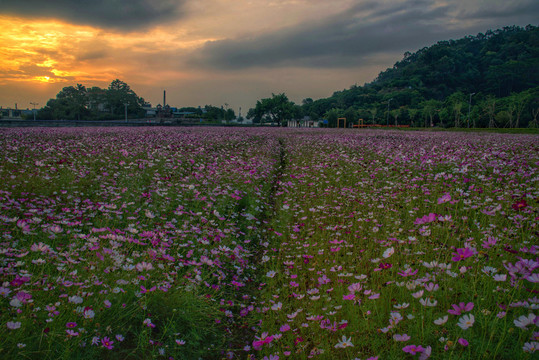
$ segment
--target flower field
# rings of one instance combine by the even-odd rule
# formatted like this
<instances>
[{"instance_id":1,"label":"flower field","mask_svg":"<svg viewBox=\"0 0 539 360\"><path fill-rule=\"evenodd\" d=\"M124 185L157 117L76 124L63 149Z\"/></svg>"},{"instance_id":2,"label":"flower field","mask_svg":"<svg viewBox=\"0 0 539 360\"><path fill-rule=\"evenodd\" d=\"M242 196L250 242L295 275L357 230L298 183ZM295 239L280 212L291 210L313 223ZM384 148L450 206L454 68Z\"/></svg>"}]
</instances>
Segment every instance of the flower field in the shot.
<instances>
[{"instance_id":1,"label":"flower field","mask_svg":"<svg viewBox=\"0 0 539 360\"><path fill-rule=\"evenodd\" d=\"M11 359L226 359L533 359L539 344L539 241L539 137L532 135L361 130L249 128L129 128L35 129L0 130L0 354Z\"/></svg>"}]
</instances>

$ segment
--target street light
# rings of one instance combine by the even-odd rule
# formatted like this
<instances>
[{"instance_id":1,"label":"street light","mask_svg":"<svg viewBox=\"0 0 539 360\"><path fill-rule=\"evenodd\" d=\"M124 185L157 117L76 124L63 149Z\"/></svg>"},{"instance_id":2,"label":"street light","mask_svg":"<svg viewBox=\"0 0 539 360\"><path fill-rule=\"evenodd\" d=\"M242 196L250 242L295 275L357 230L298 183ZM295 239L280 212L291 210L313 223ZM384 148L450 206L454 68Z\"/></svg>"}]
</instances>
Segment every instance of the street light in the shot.
<instances>
[{"instance_id":1,"label":"street light","mask_svg":"<svg viewBox=\"0 0 539 360\"><path fill-rule=\"evenodd\" d=\"M469 106L468 119L467 123L468 121L468 128L470 128L470 119L471 103L471 99L474 94L475 96L475 93L470 93L469 96Z\"/></svg>"},{"instance_id":2,"label":"street light","mask_svg":"<svg viewBox=\"0 0 539 360\"><path fill-rule=\"evenodd\" d=\"M34 106L33 113L34 117L34 121L36 121L36 110L35 112L36 108L35 110L36 105L40 105L39 104L34 102L30 102L30 104Z\"/></svg>"},{"instance_id":3,"label":"street light","mask_svg":"<svg viewBox=\"0 0 539 360\"><path fill-rule=\"evenodd\" d=\"M393 100L392 98L388 100L388 106L387 110L386 123L387 127L389 127L389 109L391 100Z\"/></svg>"}]
</instances>

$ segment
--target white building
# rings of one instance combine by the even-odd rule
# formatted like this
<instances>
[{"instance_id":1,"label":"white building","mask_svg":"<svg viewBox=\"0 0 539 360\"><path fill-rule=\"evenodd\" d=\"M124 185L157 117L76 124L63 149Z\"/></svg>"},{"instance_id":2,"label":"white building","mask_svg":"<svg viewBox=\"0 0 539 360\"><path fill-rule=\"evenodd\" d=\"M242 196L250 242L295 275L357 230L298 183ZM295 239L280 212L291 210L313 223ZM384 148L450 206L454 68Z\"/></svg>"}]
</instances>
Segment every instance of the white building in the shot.
<instances>
[{"instance_id":1,"label":"white building","mask_svg":"<svg viewBox=\"0 0 539 360\"><path fill-rule=\"evenodd\" d=\"M306 116L305 118L299 119L288 120L288 127L294 127L298 128L301 127L312 128L316 128L320 127L320 121L318 120L312 120L310 117Z\"/></svg>"}]
</instances>

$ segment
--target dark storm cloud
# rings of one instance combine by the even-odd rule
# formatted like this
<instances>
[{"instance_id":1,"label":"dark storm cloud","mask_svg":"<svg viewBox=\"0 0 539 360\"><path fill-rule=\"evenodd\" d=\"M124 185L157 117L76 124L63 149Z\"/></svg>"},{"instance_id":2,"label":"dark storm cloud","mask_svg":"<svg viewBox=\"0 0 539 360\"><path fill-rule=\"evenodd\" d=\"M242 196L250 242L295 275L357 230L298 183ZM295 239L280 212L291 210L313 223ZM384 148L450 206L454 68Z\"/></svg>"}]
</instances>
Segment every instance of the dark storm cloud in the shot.
<instances>
[{"instance_id":1,"label":"dark storm cloud","mask_svg":"<svg viewBox=\"0 0 539 360\"><path fill-rule=\"evenodd\" d=\"M460 12L459 16L466 19L509 19L511 18L528 19L532 25L536 25L539 20L539 1L535 0L525 0L523 1L506 2L501 4L492 4L487 8L481 8L470 12L466 11Z\"/></svg>"},{"instance_id":2,"label":"dark storm cloud","mask_svg":"<svg viewBox=\"0 0 539 360\"><path fill-rule=\"evenodd\" d=\"M27 17L50 18L61 19L69 23L82 24L106 28L112 28L122 30L131 30L178 18L181 14L181 8L184 1L174 0L0 0L0 14L6 14Z\"/></svg>"},{"instance_id":3,"label":"dark storm cloud","mask_svg":"<svg viewBox=\"0 0 539 360\"><path fill-rule=\"evenodd\" d=\"M298 27L283 29L270 34L265 34L254 38L208 42L199 55L198 61L217 68L239 69L256 66L270 67L283 66L337 67L351 66L362 57L381 52L407 50L439 37L440 30L437 21L447 15L447 7L430 8L427 1L418 0L394 5L386 5L374 2L362 3L346 11L316 23L303 24Z\"/></svg>"},{"instance_id":4,"label":"dark storm cloud","mask_svg":"<svg viewBox=\"0 0 539 360\"><path fill-rule=\"evenodd\" d=\"M194 62L215 68L237 70L253 67L280 67L291 66L320 68L339 67L351 67L365 64L366 59L371 58L376 54L412 51L456 35L461 36L466 35L465 31L480 31L485 29L472 26L461 26L458 33L451 29L449 24L457 10L450 5L434 5L432 1L422 0L413 0L390 4L373 1L363 2L337 15L324 19L317 23L307 23L250 38L232 39L209 42L196 54Z\"/></svg>"}]
</instances>

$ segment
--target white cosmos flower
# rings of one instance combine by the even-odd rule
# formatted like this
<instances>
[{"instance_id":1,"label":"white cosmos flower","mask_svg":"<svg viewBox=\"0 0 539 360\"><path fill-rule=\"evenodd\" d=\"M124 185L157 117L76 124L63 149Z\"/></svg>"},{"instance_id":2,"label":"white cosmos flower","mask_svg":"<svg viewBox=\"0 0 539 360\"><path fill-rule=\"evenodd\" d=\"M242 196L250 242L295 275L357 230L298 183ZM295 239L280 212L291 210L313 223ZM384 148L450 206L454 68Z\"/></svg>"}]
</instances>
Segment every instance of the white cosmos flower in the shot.
<instances>
[{"instance_id":1,"label":"white cosmos flower","mask_svg":"<svg viewBox=\"0 0 539 360\"><path fill-rule=\"evenodd\" d=\"M348 338L348 340L344 334L341 341L335 345L335 348L341 348L352 347L354 346L351 341L351 337Z\"/></svg>"},{"instance_id":2,"label":"white cosmos flower","mask_svg":"<svg viewBox=\"0 0 539 360\"><path fill-rule=\"evenodd\" d=\"M389 247L391 248L386 249L383 254L383 258L388 258L392 255L393 255L395 251L393 247Z\"/></svg>"},{"instance_id":3,"label":"white cosmos flower","mask_svg":"<svg viewBox=\"0 0 539 360\"><path fill-rule=\"evenodd\" d=\"M435 321L434 319L434 324L438 325L442 325L446 323L448 320L448 315L445 315L444 317L436 319Z\"/></svg>"},{"instance_id":4,"label":"white cosmos flower","mask_svg":"<svg viewBox=\"0 0 539 360\"><path fill-rule=\"evenodd\" d=\"M431 299L430 298L424 299L423 298L419 300L422 305L424 306L433 307L437 305L437 300L431 301Z\"/></svg>"},{"instance_id":5,"label":"white cosmos flower","mask_svg":"<svg viewBox=\"0 0 539 360\"><path fill-rule=\"evenodd\" d=\"M533 353L538 349L539 349L539 342L531 341L533 342L528 343L528 342L524 344L523 349L524 352Z\"/></svg>"},{"instance_id":6,"label":"white cosmos flower","mask_svg":"<svg viewBox=\"0 0 539 360\"><path fill-rule=\"evenodd\" d=\"M524 330L527 330L527 326L534 323L534 321L536 317L533 313L531 313L527 315L528 316L523 315L516 319L514 321L515 326Z\"/></svg>"},{"instance_id":7,"label":"white cosmos flower","mask_svg":"<svg viewBox=\"0 0 539 360\"><path fill-rule=\"evenodd\" d=\"M472 327L475 321L475 319L473 315L471 314L467 314L465 315L458 320L460 321L456 324L464 330L466 330L471 327Z\"/></svg>"}]
</instances>

